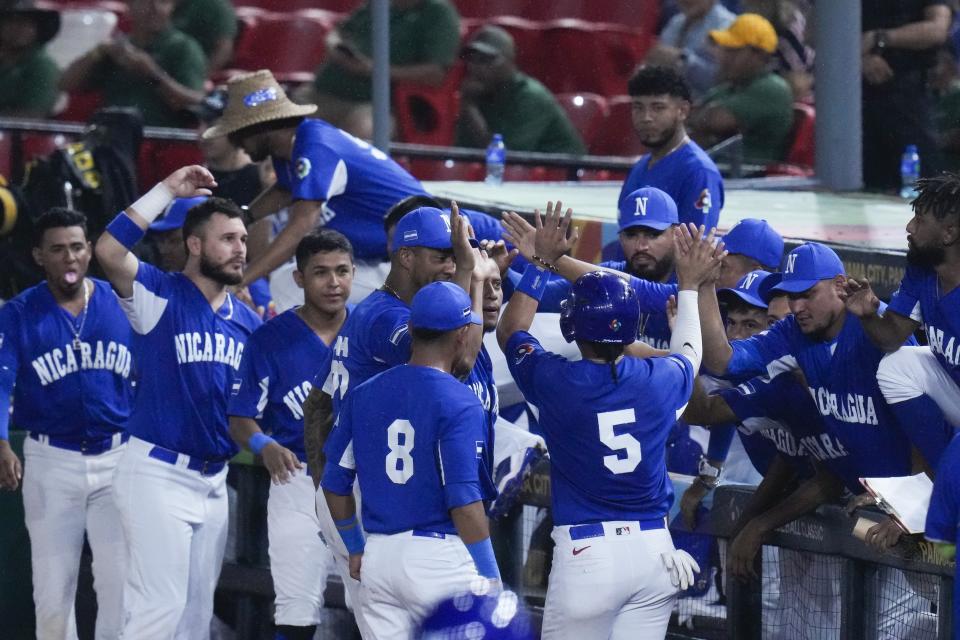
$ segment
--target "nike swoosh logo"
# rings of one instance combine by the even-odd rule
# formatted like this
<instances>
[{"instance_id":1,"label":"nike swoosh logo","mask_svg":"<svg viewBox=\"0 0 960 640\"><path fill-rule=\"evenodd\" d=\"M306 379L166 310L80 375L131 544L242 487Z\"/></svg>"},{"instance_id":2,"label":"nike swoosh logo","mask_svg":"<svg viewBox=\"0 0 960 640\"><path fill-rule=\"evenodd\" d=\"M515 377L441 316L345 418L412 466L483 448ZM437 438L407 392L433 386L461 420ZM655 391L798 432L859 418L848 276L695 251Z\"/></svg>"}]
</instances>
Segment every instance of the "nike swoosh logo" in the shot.
<instances>
[{"instance_id":1,"label":"nike swoosh logo","mask_svg":"<svg viewBox=\"0 0 960 640\"><path fill-rule=\"evenodd\" d=\"M683 347L688 347L692 350L690 351L695 351L693 348L692 344L688 342L684 342L682 346Z\"/></svg>"},{"instance_id":2,"label":"nike swoosh logo","mask_svg":"<svg viewBox=\"0 0 960 640\"><path fill-rule=\"evenodd\" d=\"M574 556L576 556L587 549L588 549L593 545L589 545L580 549L574 548L572 552Z\"/></svg>"}]
</instances>

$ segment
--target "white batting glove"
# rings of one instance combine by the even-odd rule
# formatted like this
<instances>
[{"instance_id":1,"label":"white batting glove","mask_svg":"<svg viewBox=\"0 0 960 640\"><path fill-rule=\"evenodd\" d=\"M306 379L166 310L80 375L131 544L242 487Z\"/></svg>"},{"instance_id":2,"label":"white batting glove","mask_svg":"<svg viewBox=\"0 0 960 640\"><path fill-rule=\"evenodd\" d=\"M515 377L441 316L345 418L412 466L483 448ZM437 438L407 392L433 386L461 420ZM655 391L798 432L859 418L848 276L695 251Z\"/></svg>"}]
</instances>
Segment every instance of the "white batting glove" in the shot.
<instances>
[{"instance_id":1,"label":"white batting glove","mask_svg":"<svg viewBox=\"0 0 960 640\"><path fill-rule=\"evenodd\" d=\"M683 550L676 549L670 552L661 554L661 559L664 565L670 574L672 585L682 591L687 589L695 583L694 574L701 571L700 567L696 561L690 554Z\"/></svg>"}]
</instances>

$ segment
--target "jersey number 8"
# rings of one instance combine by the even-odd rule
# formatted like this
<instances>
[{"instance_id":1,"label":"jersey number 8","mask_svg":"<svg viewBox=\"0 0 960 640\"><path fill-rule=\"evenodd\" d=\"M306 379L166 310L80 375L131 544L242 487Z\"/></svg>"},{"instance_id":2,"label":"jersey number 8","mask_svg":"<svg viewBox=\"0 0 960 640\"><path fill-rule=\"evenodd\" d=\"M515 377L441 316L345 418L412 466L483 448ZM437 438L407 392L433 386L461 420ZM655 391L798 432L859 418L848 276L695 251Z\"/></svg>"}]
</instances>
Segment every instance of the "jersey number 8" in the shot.
<instances>
[{"instance_id":1,"label":"jersey number 8","mask_svg":"<svg viewBox=\"0 0 960 640\"><path fill-rule=\"evenodd\" d=\"M624 452L625 456L611 455L605 456L603 460L605 467L615 474L621 474L630 473L634 471L642 459L641 444L630 433L616 434L614 430L615 426L636 423L635 412L633 408L623 410L600 413L597 416L599 427L599 437L601 442L610 449L616 452Z\"/></svg>"},{"instance_id":2,"label":"jersey number 8","mask_svg":"<svg viewBox=\"0 0 960 640\"><path fill-rule=\"evenodd\" d=\"M390 424L387 431L388 446L390 450L386 457L385 464L386 475L393 482L397 484L405 484L414 473L414 462L410 453L414 446L414 428L408 420L402 419L397 419Z\"/></svg>"}]
</instances>

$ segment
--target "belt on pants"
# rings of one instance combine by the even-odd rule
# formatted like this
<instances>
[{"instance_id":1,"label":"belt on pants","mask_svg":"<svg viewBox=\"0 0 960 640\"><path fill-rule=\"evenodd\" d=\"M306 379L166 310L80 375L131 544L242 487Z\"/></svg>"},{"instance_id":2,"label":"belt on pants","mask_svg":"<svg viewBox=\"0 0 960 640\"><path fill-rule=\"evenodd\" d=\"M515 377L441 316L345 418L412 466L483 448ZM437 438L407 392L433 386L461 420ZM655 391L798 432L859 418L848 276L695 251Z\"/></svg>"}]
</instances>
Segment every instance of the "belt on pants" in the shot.
<instances>
[{"instance_id":1,"label":"belt on pants","mask_svg":"<svg viewBox=\"0 0 960 640\"><path fill-rule=\"evenodd\" d=\"M38 442L57 448L78 452L84 455L98 455L127 442L129 434L125 432L118 432L105 438L76 440L66 439L39 433L30 432L29 437Z\"/></svg>"},{"instance_id":2,"label":"belt on pants","mask_svg":"<svg viewBox=\"0 0 960 640\"><path fill-rule=\"evenodd\" d=\"M593 523L592 524L576 525L569 528L570 540L579 540L605 536L604 523ZM637 526L640 531L644 531L662 529L666 528L666 522L665 518L659 518L645 520L625 521L622 526L618 524L618 529L625 529L625 533L629 533L631 527Z\"/></svg>"},{"instance_id":3,"label":"belt on pants","mask_svg":"<svg viewBox=\"0 0 960 640\"><path fill-rule=\"evenodd\" d=\"M447 533L416 529L411 532L413 536L418 537L423 537L439 539L446 539Z\"/></svg>"},{"instance_id":4,"label":"belt on pants","mask_svg":"<svg viewBox=\"0 0 960 640\"><path fill-rule=\"evenodd\" d=\"M186 467L191 470L196 471L205 476L218 474L226 465L228 460L207 460L182 454L172 450L167 449L158 445L154 445L149 452L147 456L175 466L182 455L187 461Z\"/></svg>"}]
</instances>

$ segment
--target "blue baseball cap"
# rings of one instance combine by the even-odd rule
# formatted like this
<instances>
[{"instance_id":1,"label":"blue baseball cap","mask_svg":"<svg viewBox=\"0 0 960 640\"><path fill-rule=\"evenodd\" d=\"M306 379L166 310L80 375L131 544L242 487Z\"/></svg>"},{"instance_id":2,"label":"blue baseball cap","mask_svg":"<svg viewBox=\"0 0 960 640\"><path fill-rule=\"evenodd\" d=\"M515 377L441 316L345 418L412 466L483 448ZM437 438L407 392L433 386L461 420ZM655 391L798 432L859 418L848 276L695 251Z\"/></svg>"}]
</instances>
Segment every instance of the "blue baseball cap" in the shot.
<instances>
[{"instance_id":1,"label":"blue baseball cap","mask_svg":"<svg viewBox=\"0 0 960 640\"><path fill-rule=\"evenodd\" d=\"M788 254L784 268L782 281L772 289L789 293L802 293L816 285L819 281L833 278L838 275L845 274L844 266L838 255L830 248L820 243L810 242L797 247Z\"/></svg>"},{"instance_id":2,"label":"blue baseball cap","mask_svg":"<svg viewBox=\"0 0 960 640\"><path fill-rule=\"evenodd\" d=\"M744 275L738 282L735 288L725 288L718 291L718 296L728 298L735 296L749 304L761 308L767 308L768 304L762 294L762 284L774 274L763 270L754 270Z\"/></svg>"},{"instance_id":3,"label":"blue baseball cap","mask_svg":"<svg viewBox=\"0 0 960 640\"><path fill-rule=\"evenodd\" d=\"M410 325L415 328L439 331L451 331L470 323L480 325L482 321L479 315L473 312L471 298L461 287L451 282L441 281L428 284L419 290L413 298L411 305Z\"/></svg>"},{"instance_id":4,"label":"blue baseball cap","mask_svg":"<svg viewBox=\"0 0 960 640\"><path fill-rule=\"evenodd\" d=\"M780 234L771 227L765 219L747 218L741 220L730 229L722 238L726 250L732 254L740 254L752 258L765 267L774 268L780 265L783 256L784 242Z\"/></svg>"},{"instance_id":5,"label":"blue baseball cap","mask_svg":"<svg viewBox=\"0 0 960 640\"><path fill-rule=\"evenodd\" d=\"M654 187L643 187L632 192L622 199L619 206L618 225L618 231L622 231L628 228L639 226L661 231L671 226L679 223L677 208L675 203L671 196L661 190Z\"/></svg>"},{"instance_id":6,"label":"blue baseball cap","mask_svg":"<svg viewBox=\"0 0 960 640\"><path fill-rule=\"evenodd\" d=\"M419 207L404 215L397 224L394 235L393 246L395 250L401 247L424 247L436 249L452 249L450 219L439 209L432 207Z\"/></svg>"},{"instance_id":7,"label":"blue baseball cap","mask_svg":"<svg viewBox=\"0 0 960 640\"><path fill-rule=\"evenodd\" d=\"M168 206L162 217L151 224L148 230L152 232L165 232L181 228L185 221L187 213L190 209L206 201L209 196L198 196L190 198L175 198Z\"/></svg>"},{"instance_id":8,"label":"blue baseball cap","mask_svg":"<svg viewBox=\"0 0 960 640\"><path fill-rule=\"evenodd\" d=\"M758 290L759 297L768 305L775 296L784 294L785 292L773 289L782 282L783 274L779 272L775 272L770 274L762 280Z\"/></svg>"}]
</instances>

